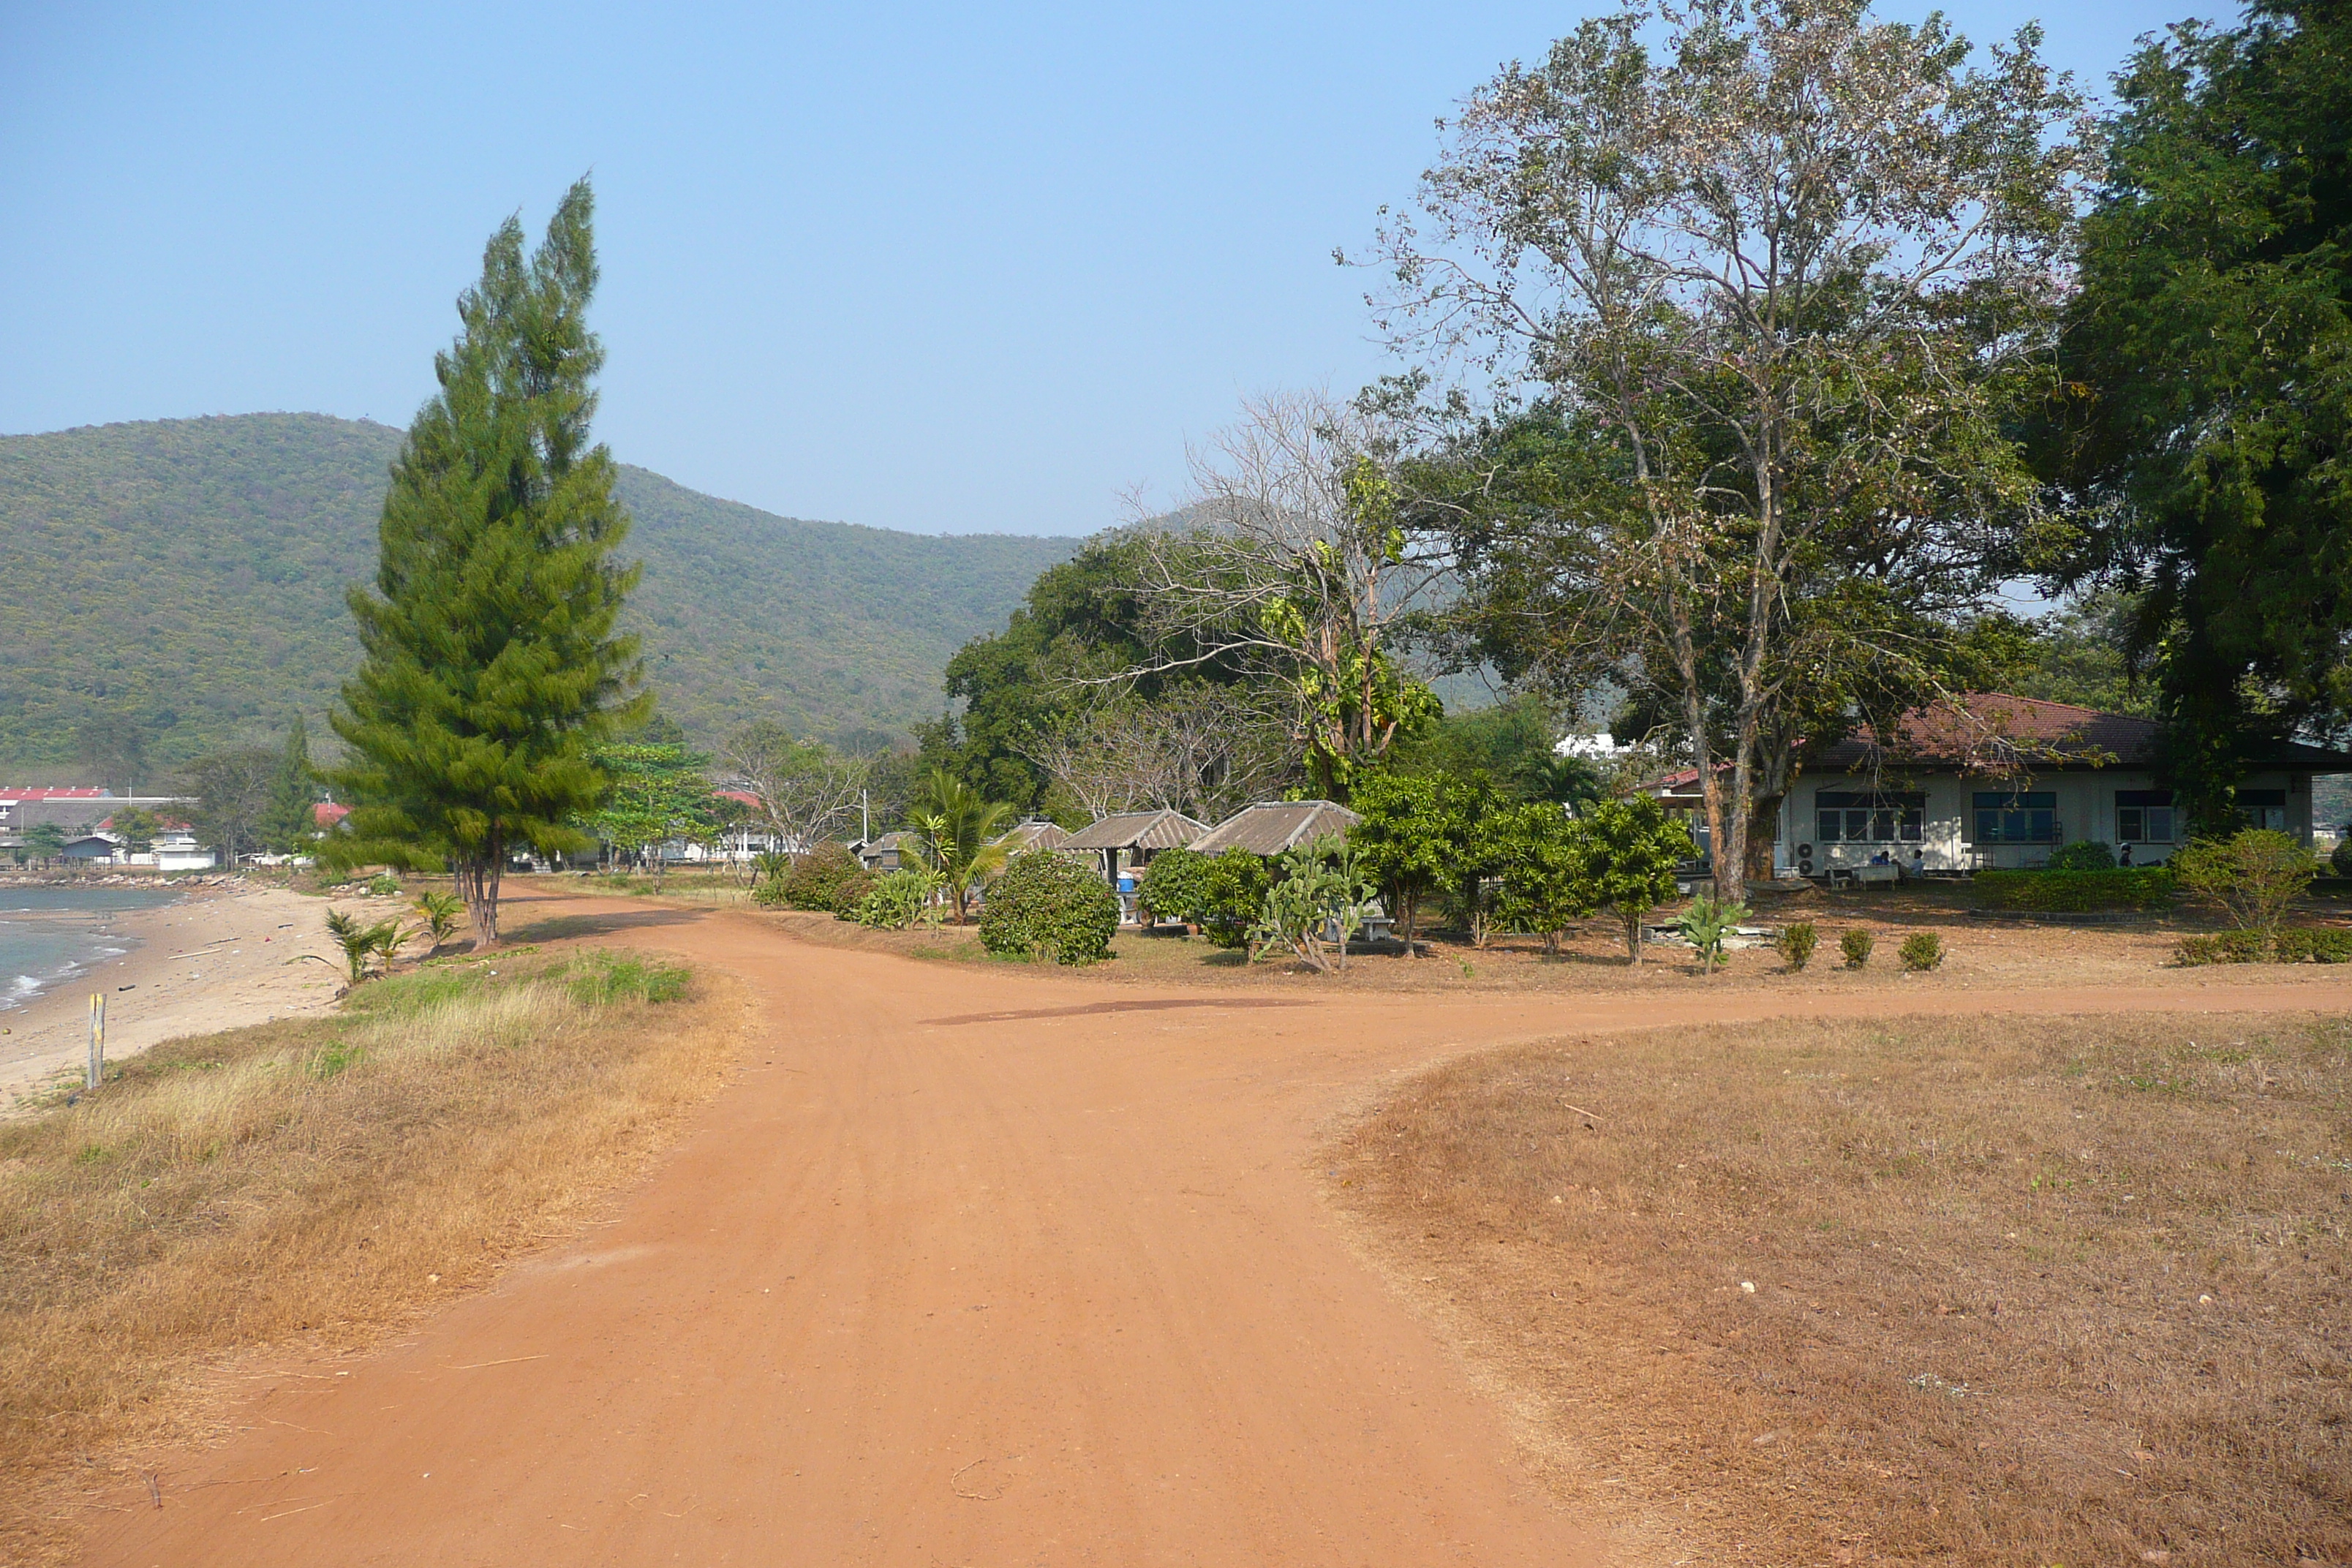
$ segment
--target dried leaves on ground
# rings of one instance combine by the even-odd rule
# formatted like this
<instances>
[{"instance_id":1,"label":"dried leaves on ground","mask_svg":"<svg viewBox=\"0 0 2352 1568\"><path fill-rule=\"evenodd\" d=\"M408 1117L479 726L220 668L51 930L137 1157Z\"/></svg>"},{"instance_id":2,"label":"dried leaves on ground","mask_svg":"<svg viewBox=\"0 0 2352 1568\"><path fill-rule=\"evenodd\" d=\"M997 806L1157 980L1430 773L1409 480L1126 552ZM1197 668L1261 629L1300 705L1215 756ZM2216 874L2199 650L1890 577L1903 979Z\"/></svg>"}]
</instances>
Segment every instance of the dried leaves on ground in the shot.
<instances>
[{"instance_id":1,"label":"dried leaves on ground","mask_svg":"<svg viewBox=\"0 0 2352 1568\"><path fill-rule=\"evenodd\" d=\"M1560 1042L1471 1056L1420 1078L1349 1131L1329 1161L1335 1201L1363 1222L1366 1243L1508 1398L1560 1490L1675 1556L1736 1563L2245 1563L2352 1562L2352 1300L2345 1237L2352 1221L2352 1023L2340 1015L1791 1023Z\"/></svg>"}]
</instances>

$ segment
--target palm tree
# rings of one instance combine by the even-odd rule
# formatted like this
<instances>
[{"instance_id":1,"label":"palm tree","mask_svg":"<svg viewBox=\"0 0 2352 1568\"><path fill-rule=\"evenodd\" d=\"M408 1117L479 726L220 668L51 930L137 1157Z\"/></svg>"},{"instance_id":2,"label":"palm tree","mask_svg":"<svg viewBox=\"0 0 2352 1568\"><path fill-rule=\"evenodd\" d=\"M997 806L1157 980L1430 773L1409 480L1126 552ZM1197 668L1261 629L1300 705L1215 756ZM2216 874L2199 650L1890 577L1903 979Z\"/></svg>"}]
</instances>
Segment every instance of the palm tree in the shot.
<instances>
[{"instance_id":1,"label":"palm tree","mask_svg":"<svg viewBox=\"0 0 2352 1568\"><path fill-rule=\"evenodd\" d=\"M1003 868L1009 851L997 842L1011 822L1013 806L986 799L978 790L941 770L935 770L919 789L906 809L906 821L918 854L943 879L951 899L957 925L965 922L970 892L979 881Z\"/></svg>"}]
</instances>

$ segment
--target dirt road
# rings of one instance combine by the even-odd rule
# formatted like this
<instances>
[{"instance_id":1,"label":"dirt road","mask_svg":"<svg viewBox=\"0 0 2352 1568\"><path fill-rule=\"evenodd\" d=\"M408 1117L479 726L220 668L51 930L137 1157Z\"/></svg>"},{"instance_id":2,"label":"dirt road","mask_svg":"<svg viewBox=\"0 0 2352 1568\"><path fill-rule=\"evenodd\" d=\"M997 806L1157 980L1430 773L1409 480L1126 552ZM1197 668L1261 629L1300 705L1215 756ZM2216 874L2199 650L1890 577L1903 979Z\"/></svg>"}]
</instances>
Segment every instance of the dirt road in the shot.
<instances>
[{"instance_id":1,"label":"dirt road","mask_svg":"<svg viewBox=\"0 0 2352 1568\"><path fill-rule=\"evenodd\" d=\"M258 1385L231 1443L161 1464L159 1510L142 1485L94 1522L84 1560L107 1564L1570 1564L1615 1560L1537 1495L1512 1460L1506 1430L1427 1332L1347 1252L1306 1171L1318 1126L1384 1079L1454 1049L1524 1037L1793 1008L1727 993L1604 999L1359 997L1108 987L1034 972L935 964L801 944L741 917L671 915L635 906L615 934L735 971L756 987L771 1019L740 1080L611 1225L434 1318L411 1342L360 1362L293 1367ZM1969 1010L2352 1005L2352 985L2291 989L1949 996Z\"/></svg>"}]
</instances>

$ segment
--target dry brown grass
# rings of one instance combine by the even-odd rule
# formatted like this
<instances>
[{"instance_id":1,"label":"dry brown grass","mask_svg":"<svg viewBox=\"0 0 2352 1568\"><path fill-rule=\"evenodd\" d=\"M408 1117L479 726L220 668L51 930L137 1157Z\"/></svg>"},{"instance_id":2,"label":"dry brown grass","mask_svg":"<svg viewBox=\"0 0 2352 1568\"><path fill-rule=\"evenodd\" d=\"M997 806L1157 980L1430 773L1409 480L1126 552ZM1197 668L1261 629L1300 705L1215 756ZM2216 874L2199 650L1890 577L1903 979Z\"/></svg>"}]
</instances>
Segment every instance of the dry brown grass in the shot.
<instances>
[{"instance_id":1,"label":"dry brown grass","mask_svg":"<svg viewBox=\"0 0 2352 1568\"><path fill-rule=\"evenodd\" d=\"M362 989L344 1015L172 1042L130 1061L94 1096L0 1125L0 1561L42 1562L63 1549L60 1523L140 1445L200 1436L216 1405L205 1374L244 1352L298 1342L323 1349L363 1346L424 1305L481 1282L505 1258L578 1226L598 1197L636 1173L719 1084L740 1035L743 1004L657 962L592 953L563 960L499 958L436 967Z\"/></svg>"},{"instance_id":2,"label":"dry brown grass","mask_svg":"<svg viewBox=\"0 0 2352 1568\"><path fill-rule=\"evenodd\" d=\"M1418 1079L1347 1133L1329 1157L1334 1201L1364 1223L1359 1235L1514 1405L1559 1489L1650 1542L1661 1562L2276 1564L2352 1562L2352 1310L2344 1240L2352 1220L2352 1023L2340 1016L2278 1016L1790 1024L1552 1043L1469 1057Z\"/></svg>"}]
</instances>

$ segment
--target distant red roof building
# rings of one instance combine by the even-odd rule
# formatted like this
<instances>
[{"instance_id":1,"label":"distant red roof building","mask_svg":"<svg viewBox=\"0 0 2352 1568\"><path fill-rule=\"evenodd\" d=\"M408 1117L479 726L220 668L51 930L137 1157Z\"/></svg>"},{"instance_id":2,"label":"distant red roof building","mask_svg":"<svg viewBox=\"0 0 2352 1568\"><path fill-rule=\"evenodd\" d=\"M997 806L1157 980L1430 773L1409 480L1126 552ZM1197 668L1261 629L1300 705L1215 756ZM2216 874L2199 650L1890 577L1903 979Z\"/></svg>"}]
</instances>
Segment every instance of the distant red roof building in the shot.
<instances>
[{"instance_id":1,"label":"distant red roof building","mask_svg":"<svg viewBox=\"0 0 2352 1568\"><path fill-rule=\"evenodd\" d=\"M724 789L714 791L714 797L732 800L755 809L761 806L761 800L755 794L746 791Z\"/></svg>"},{"instance_id":2,"label":"distant red roof building","mask_svg":"<svg viewBox=\"0 0 2352 1568\"><path fill-rule=\"evenodd\" d=\"M34 787L19 788L0 786L0 798L21 802L70 799L96 799L110 796L110 791L96 787Z\"/></svg>"},{"instance_id":3,"label":"distant red roof building","mask_svg":"<svg viewBox=\"0 0 2352 1568\"><path fill-rule=\"evenodd\" d=\"M347 805L332 802L322 802L314 805L314 819L317 826L321 831L333 829L350 815L352 808Z\"/></svg>"}]
</instances>

